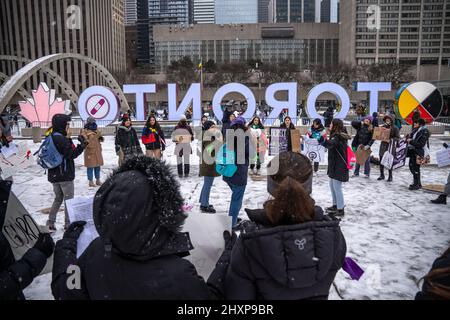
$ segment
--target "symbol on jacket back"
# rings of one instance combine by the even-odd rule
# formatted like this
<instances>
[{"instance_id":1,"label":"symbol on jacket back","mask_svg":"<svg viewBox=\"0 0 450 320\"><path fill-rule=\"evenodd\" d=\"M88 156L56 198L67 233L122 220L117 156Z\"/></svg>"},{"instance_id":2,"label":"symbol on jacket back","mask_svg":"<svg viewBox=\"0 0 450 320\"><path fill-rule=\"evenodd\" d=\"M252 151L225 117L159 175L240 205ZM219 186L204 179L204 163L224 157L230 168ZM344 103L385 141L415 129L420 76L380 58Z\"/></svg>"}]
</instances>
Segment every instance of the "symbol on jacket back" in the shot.
<instances>
[{"instance_id":1,"label":"symbol on jacket back","mask_svg":"<svg viewBox=\"0 0 450 320\"><path fill-rule=\"evenodd\" d=\"M304 239L304 238L300 240L296 239L294 243L298 246L299 250L303 250L306 243L307 242L306 239Z\"/></svg>"}]
</instances>

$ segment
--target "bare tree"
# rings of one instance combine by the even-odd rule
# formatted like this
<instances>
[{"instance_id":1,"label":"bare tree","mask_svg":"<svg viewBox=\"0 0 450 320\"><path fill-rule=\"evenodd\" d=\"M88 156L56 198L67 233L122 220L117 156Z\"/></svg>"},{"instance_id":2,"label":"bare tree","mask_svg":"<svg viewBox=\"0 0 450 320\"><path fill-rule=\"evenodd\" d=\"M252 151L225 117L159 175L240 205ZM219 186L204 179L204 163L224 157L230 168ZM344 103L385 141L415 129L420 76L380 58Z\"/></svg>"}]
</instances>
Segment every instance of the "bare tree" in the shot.
<instances>
[{"instance_id":1,"label":"bare tree","mask_svg":"<svg viewBox=\"0 0 450 320\"><path fill-rule=\"evenodd\" d=\"M192 61L189 57L184 57L178 61L172 61L170 65L168 66L167 71L167 79L169 82L176 83L180 86L181 89L187 89L188 86L194 82L198 81L199 76L196 71L196 67Z\"/></svg>"},{"instance_id":2,"label":"bare tree","mask_svg":"<svg viewBox=\"0 0 450 320\"><path fill-rule=\"evenodd\" d=\"M234 82L244 83L248 80L251 74L251 71L248 65L244 62L231 62L229 63L222 63L217 66L217 71L214 75L211 83L219 86L227 83Z\"/></svg>"}]
</instances>

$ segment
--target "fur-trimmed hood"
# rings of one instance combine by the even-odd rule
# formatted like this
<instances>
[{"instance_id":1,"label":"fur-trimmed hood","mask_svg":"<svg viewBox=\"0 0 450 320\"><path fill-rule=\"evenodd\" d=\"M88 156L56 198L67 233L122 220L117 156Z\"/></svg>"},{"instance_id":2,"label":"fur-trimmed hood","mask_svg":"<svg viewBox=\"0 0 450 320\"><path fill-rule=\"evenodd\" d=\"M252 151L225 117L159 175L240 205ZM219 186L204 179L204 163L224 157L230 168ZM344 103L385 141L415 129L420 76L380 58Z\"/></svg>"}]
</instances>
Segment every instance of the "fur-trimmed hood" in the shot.
<instances>
[{"instance_id":1,"label":"fur-trimmed hood","mask_svg":"<svg viewBox=\"0 0 450 320\"><path fill-rule=\"evenodd\" d=\"M179 184L171 172L169 166L158 160L142 156L131 159L125 163L109 177L96 194L94 202L93 215L96 228L107 250L111 250L120 255L133 260L147 260L157 257L173 254L184 254L193 248L187 233L181 233L180 231L187 216L182 212L182 206L184 202L179 190Z\"/></svg>"}]
</instances>

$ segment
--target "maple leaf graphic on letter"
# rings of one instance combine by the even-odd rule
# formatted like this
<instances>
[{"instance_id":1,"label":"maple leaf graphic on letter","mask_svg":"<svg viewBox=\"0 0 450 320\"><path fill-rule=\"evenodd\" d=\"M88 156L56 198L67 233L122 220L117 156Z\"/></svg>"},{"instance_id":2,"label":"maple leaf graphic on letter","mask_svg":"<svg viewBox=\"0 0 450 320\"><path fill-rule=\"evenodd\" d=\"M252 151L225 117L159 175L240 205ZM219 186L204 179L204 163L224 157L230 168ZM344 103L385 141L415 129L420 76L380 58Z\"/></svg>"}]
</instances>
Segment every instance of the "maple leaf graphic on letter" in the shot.
<instances>
[{"instance_id":1,"label":"maple leaf graphic on letter","mask_svg":"<svg viewBox=\"0 0 450 320\"><path fill-rule=\"evenodd\" d=\"M38 89L32 91L33 99L28 99L28 101L21 101L19 104L21 111L21 115L29 121L35 127L44 127L50 125L52 117L56 114L66 114L66 110L69 110L70 104L70 100L63 100L60 98L55 98L55 90L51 89L51 91L45 83L40 83Z\"/></svg>"}]
</instances>

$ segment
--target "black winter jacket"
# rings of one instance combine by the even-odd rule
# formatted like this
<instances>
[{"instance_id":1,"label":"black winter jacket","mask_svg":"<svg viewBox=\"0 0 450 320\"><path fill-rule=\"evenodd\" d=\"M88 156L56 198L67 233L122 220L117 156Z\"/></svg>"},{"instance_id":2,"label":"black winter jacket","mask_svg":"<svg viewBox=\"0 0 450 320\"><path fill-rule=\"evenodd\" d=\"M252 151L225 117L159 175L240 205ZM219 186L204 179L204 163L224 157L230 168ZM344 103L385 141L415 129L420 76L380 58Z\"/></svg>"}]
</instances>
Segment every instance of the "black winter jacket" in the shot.
<instances>
[{"instance_id":1,"label":"black winter jacket","mask_svg":"<svg viewBox=\"0 0 450 320\"><path fill-rule=\"evenodd\" d=\"M58 114L53 117L52 122L53 133L51 134L55 146L59 153L63 156L64 160L58 167L48 170L48 181L53 183L73 181L75 178L75 165L74 160L83 153L84 147L80 144L76 146L73 143L72 139L67 137L66 127L68 122L70 121L70 117L63 114ZM55 135L54 133L58 133L62 135Z\"/></svg>"},{"instance_id":2,"label":"black winter jacket","mask_svg":"<svg viewBox=\"0 0 450 320\"><path fill-rule=\"evenodd\" d=\"M354 138L352 143L352 147L357 148L361 145L366 146L371 146L375 142L372 138L373 134L373 130L371 131L368 126L362 124L361 121L352 121L351 126L357 130L357 132Z\"/></svg>"},{"instance_id":3,"label":"black winter jacket","mask_svg":"<svg viewBox=\"0 0 450 320\"><path fill-rule=\"evenodd\" d=\"M348 141L350 138L350 136L344 133L338 134L340 135L335 135L328 140L324 140L321 144L328 149L328 168L327 173L330 178L343 182L347 182L349 179L349 170L347 165L348 157L347 151Z\"/></svg>"},{"instance_id":4,"label":"black winter jacket","mask_svg":"<svg viewBox=\"0 0 450 320\"><path fill-rule=\"evenodd\" d=\"M170 171L170 167L160 161L142 156L129 160L105 182L96 194L93 211L95 226L100 236L90 244L80 257L76 258L77 241L64 238L57 243L54 255L52 293L56 299L80 299L101 300L134 299L164 300L208 299L215 298L213 291L197 273L195 267L188 261L182 258L193 248L187 233L178 232L186 216L180 211L183 201L178 189L178 184ZM81 268L81 289L69 290L66 285L67 277L66 269L71 263Z\"/></svg>"},{"instance_id":5,"label":"black winter jacket","mask_svg":"<svg viewBox=\"0 0 450 320\"><path fill-rule=\"evenodd\" d=\"M137 134L134 128L132 127L119 126L116 133L115 142L115 150L117 154L121 149L125 157L131 156L135 156L143 154Z\"/></svg>"},{"instance_id":6,"label":"black winter jacket","mask_svg":"<svg viewBox=\"0 0 450 320\"><path fill-rule=\"evenodd\" d=\"M409 156L412 157L416 155L418 155L422 157L424 156L424 149L428 142L430 134L429 130L425 127L419 127L418 129L414 129L410 134L409 137L414 140L412 140L409 144L408 148Z\"/></svg>"},{"instance_id":7,"label":"black winter jacket","mask_svg":"<svg viewBox=\"0 0 450 320\"><path fill-rule=\"evenodd\" d=\"M425 281L422 286L422 290L417 293L414 300L440 300L444 298L438 297L433 293L429 283ZM445 253L434 261L432 266L430 272L440 269L450 268L450 249ZM432 280L435 284L449 288L450 286L450 274L448 271Z\"/></svg>"},{"instance_id":8,"label":"black winter jacket","mask_svg":"<svg viewBox=\"0 0 450 320\"><path fill-rule=\"evenodd\" d=\"M19 261L16 261L8 241L0 229L0 300L24 300L23 289L30 285L34 278L40 274L47 261L47 257L37 249L33 248L28 250ZM3 229L4 220L6 215L7 205L11 188L11 182L7 181L0 181L0 227Z\"/></svg>"},{"instance_id":9,"label":"black winter jacket","mask_svg":"<svg viewBox=\"0 0 450 320\"><path fill-rule=\"evenodd\" d=\"M342 267L346 252L346 245L344 237L339 227L339 221L323 215L322 209L316 207L316 215L314 221L293 225L271 226L266 217L264 210L245 210L254 223L249 223L232 249L230 261L222 287L225 299L236 300L289 300L312 299L327 299L330 287L338 270ZM216 281L210 277L209 282L213 283Z\"/></svg>"}]
</instances>

